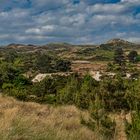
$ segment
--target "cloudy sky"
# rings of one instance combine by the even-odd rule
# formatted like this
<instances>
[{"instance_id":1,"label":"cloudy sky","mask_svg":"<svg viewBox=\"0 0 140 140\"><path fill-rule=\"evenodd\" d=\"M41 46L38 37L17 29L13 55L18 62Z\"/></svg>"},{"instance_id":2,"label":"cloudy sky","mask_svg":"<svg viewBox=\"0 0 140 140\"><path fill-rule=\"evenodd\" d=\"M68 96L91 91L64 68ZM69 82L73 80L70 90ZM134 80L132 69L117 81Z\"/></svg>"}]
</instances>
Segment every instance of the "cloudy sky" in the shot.
<instances>
[{"instance_id":1,"label":"cloudy sky","mask_svg":"<svg viewBox=\"0 0 140 140\"><path fill-rule=\"evenodd\" d=\"M66 42L76 44L95 44L102 43L107 40L113 38L119 38L126 39L133 42L140 42L140 0L0 0L0 44L18 43L33 44L46 44L50 42Z\"/></svg>"}]
</instances>

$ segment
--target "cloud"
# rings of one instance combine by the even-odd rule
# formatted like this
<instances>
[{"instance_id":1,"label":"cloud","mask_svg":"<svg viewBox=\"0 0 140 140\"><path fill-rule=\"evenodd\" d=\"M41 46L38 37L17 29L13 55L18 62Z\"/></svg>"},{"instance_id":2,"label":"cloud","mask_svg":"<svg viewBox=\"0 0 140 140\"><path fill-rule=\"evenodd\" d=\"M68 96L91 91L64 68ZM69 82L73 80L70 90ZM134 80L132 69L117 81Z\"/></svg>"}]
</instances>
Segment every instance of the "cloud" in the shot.
<instances>
[{"instance_id":1,"label":"cloud","mask_svg":"<svg viewBox=\"0 0 140 140\"><path fill-rule=\"evenodd\" d=\"M138 0L121 0L122 3L130 3L133 4L131 3L136 4L140 4L140 1Z\"/></svg>"},{"instance_id":2,"label":"cloud","mask_svg":"<svg viewBox=\"0 0 140 140\"><path fill-rule=\"evenodd\" d=\"M45 44L49 42L66 42L79 44L84 43L101 43L110 38L115 37L119 37L130 40L135 41L140 34L140 12L138 7L140 6L140 1L138 0L95 0L93 3L93 0L79 0L77 3L73 0L22 0L23 1L15 0L2 0L2 5L0 5L0 24L1 22L0 31L0 41L2 44L6 44L14 42L22 43Z\"/></svg>"},{"instance_id":3,"label":"cloud","mask_svg":"<svg viewBox=\"0 0 140 140\"><path fill-rule=\"evenodd\" d=\"M126 38L128 41L136 43L140 43L140 37L129 37L131 38Z\"/></svg>"},{"instance_id":4,"label":"cloud","mask_svg":"<svg viewBox=\"0 0 140 140\"><path fill-rule=\"evenodd\" d=\"M128 10L128 7L124 6L126 5L118 4L96 4L92 6L89 6L87 9L89 13L107 13L112 14L115 13L113 14L120 13L124 12Z\"/></svg>"}]
</instances>

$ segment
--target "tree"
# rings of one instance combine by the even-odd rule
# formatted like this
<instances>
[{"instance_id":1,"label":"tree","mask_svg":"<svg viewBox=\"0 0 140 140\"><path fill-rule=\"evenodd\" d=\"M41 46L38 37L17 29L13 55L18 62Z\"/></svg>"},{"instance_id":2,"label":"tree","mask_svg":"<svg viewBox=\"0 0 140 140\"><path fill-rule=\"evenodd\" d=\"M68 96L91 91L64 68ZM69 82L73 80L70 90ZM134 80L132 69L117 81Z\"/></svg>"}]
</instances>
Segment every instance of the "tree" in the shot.
<instances>
[{"instance_id":1,"label":"tree","mask_svg":"<svg viewBox=\"0 0 140 140\"><path fill-rule=\"evenodd\" d=\"M115 50L114 58L114 62L119 65L118 69L119 73L120 71L122 76L125 75L126 71L126 62L124 53L122 48L119 48Z\"/></svg>"},{"instance_id":2,"label":"tree","mask_svg":"<svg viewBox=\"0 0 140 140\"><path fill-rule=\"evenodd\" d=\"M137 51L133 50L134 51L130 51L130 53L128 55L129 62L135 63L137 61L137 57L138 55Z\"/></svg>"},{"instance_id":3,"label":"tree","mask_svg":"<svg viewBox=\"0 0 140 140\"><path fill-rule=\"evenodd\" d=\"M126 120L125 126L126 128L126 132L128 139L133 140L138 140L140 136L140 112L137 108L135 111L136 112L131 112L132 123L131 121L131 123Z\"/></svg>"},{"instance_id":4,"label":"tree","mask_svg":"<svg viewBox=\"0 0 140 140\"><path fill-rule=\"evenodd\" d=\"M58 103L59 101L62 105L62 103L73 104L77 102L76 97L78 96L77 94L80 87L80 83L78 79L75 75L73 75L67 78L67 82L64 87L65 88L60 89L59 91L59 95L57 99L58 99Z\"/></svg>"},{"instance_id":5,"label":"tree","mask_svg":"<svg viewBox=\"0 0 140 140\"><path fill-rule=\"evenodd\" d=\"M16 76L13 82L16 87L21 87L21 88L28 85L32 85L31 84L30 80L22 75L17 75L19 76Z\"/></svg>"},{"instance_id":6,"label":"tree","mask_svg":"<svg viewBox=\"0 0 140 140\"><path fill-rule=\"evenodd\" d=\"M122 48L119 48L115 50L114 62L120 65L121 66L125 64L125 58L124 53Z\"/></svg>"},{"instance_id":7,"label":"tree","mask_svg":"<svg viewBox=\"0 0 140 140\"><path fill-rule=\"evenodd\" d=\"M104 104L99 98L97 94L95 100L90 106L89 109L90 116L88 120L83 120L85 119L81 118L81 123L86 126L90 129L95 132L95 137L97 137L96 139L100 138L98 137L103 137L105 139L113 139L115 134L115 131L116 123L109 118L107 113L106 112L104 108Z\"/></svg>"},{"instance_id":8,"label":"tree","mask_svg":"<svg viewBox=\"0 0 140 140\"><path fill-rule=\"evenodd\" d=\"M67 60L57 60L56 63L55 68L58 72L59 71L65 72L71 70L71 62Z\"/></svg>"},{"instance_id":9,"label":"tree","mask_svg":"<svg viewBox=\"0 0 140 140\"><path fill-rule=\"evenodd\" d=\"M19 75L20 72L19 71L17 68L13 67L11 63L3 62L1 63L0 64L0 86L4 83L12 83L14 81L15 77Z\"/></svg>"},{"instance_id":10,"label":"tree","mask_svg":"<svg viewBox=\"0 0 140 140\"><path fill-rule=\"evenodd\" d=\"M32 91L37 97L41 97L43 99L46 95L55 94L56 94L56 80L52 78L48 77L45 78L45 79L40 82L36 83L33 87L33 91Z\"/></svg>"},{"instance_id":11,"label":"tree","mask_svg":"<svg viewBox=\"0 0 140 140\"><path fill-rule=\"evenodd\" d=\"M35 65L36 69L40 71L41 72L45 73L46 72L51 72L52 71L52 67L51 63L53 58L50 56L46 54L39 54L37 57L37 59L35 63Z\"/></svg>"},{"instance_id":12,"label":"tree","mask_svg":"<svg viewBox=\"0 0 140 140\"><path fill-rule=\"evenodd\" d=\"M4 55L5 61L11 63L15 62L14 61L18 56L17 52L15 51L17 50L8 50Z\"/></svg>"},{"instance_id":13,"label":"tree","mask_svg":"<svg viewBox=\"0 0 140 140\"><path fill-rule=\"evenodd\" d=\"M81 108L86 109L88 109L90 104L90 102L94 101L95 97L95 90L97 86L98 88L99 83L95 80L89 75L85 75L82 81L79 92L77 95L76 100L76 105Z\"/></svg>"}]
</instances>

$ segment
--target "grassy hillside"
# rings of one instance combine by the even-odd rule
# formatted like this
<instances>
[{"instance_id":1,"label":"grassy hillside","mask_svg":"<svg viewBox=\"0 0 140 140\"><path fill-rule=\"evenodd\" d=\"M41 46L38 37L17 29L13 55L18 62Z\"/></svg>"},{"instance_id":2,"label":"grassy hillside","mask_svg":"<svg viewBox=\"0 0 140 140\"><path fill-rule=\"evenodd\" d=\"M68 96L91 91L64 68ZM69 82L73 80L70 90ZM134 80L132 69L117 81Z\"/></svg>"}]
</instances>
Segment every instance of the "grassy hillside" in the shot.
<instances>
[{"instance_id":1,"label":"grassy hillside","mask_svg":"<svg viewBox=\"0 0 140 140\"><path fill-rule=\"evenodd\" d=\"M88 117L88 113L84 112L82 112L75 107L73 106L58 107L54 107L47 105L41 105L34 103L27 103L19 102L12 98L6 97L0 97L0 128L0 139L3 140L67 140L93 140L95 136L93 132L81 124L80 121L81 115L85 117Z\"/></svg>"}]
</instances>

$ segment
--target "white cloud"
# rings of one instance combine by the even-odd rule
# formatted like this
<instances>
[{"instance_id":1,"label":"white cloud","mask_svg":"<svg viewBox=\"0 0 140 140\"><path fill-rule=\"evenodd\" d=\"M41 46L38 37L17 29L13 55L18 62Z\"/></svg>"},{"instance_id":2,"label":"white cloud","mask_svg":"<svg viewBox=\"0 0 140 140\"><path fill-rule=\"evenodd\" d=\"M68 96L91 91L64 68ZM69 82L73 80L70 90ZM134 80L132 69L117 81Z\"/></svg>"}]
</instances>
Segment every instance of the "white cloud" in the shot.
<instances>
[{"instance_id":1,"label":"white cloud","mask_svg":"<svg viewBox=\"0 0 140 140\"><path fill-rule=\"evenodd\" d=\"M53 31L54 30L54 26L52 25L48 25L41 27L42 30L47 31Z\"/></svg>"},{"instance_id":2,"label":"white cloud","mask_svg":"<svg viewBox=\"0 0 140 140\"><path fill-rule=\"evenodd\" d=\"M138 43L140 43L140 37L130 37L128 38L125 39L131 42Z\"/></svg>"},{"instance_id":3,"label":"white cloud","mask_svg":"<svg viewBox=\"0 0 140 140\"><path fill-rule=\"evenodd\" d=\"M121 38L127 35L126 32L119 32L115 34L117 35L116 36L119 38Z\"/></svg>"},{"instance_id":4,"label":"white cloud","mask_svg":"<svg viewBox=\"0 0 140 140\"><path fill-rule=\"evenodd\" d=\"M138 0L121 0L121 2L131 3L135 3L136 4L140 3L140 1Z\"/></svg>"},{"instance_id":5,"label":"white cloud","mask_svg":"<svg viewBox=\"0 0 140 140\"><path fill-rule=\"evenodd\" d=\"M0 39L5 39L9 38L9 35L7 34L2 34L1 36L0 34Z\"/></svg>"},{"instance_id":6,"label":"white cloud","mask_svg":"<svg viewBox=\"0 0 140 140\"><path fill-rule=\"evenodd\" d=\"M31 33L36 34L40 34L41 32L41 30L37 28L32 28L28 29L24 32L28 34L29 33L30 33L33 34Z\"/></svg>"},{"instance_id":7,"label":"white cloud","mask_svg":"<svg viewBox=\"0 0 140 140\"><path fill-rule=\"evenodd\" d=\"M135 8L140 4L140 0L121 0L121 2L115 3L95 3L91 5L89 3L94 2L91 0L81 0L80 4L73 5L73 2L70 0L31 0L31 3L29 7L24 6L28 2L23 2L17 1L17 3L13 3L9 0L5 0L3 8L0 5L0 9L11 7L11 10L0 10L0 24L1 22L0 31L0 42L12 42L16 41L24 43L38 43L57 42L62 41L62 42L83 43L103 42L104 40L109 39L113 37L118 37L129 38L133 35L133 38L137 38L140 34L138 27L139 27L140 23L139 13L133 16L133 13L135 13ZM134 34L131 33L133 29Z\"/></svg>"},{"instance_id":8,"label":"white cloud","mask_svg":"<svg viewBox=\"0 0 140 140\"><path fill-rule=\"evenodd\" d=\"M87 9L88 13L105 13L103 14L107 13L111 13L111 14L115 13L119 13L123 12L129 8L124 5L120 4L96 4L92 6L89 6Z\"/></svg>"}]
</instances>

